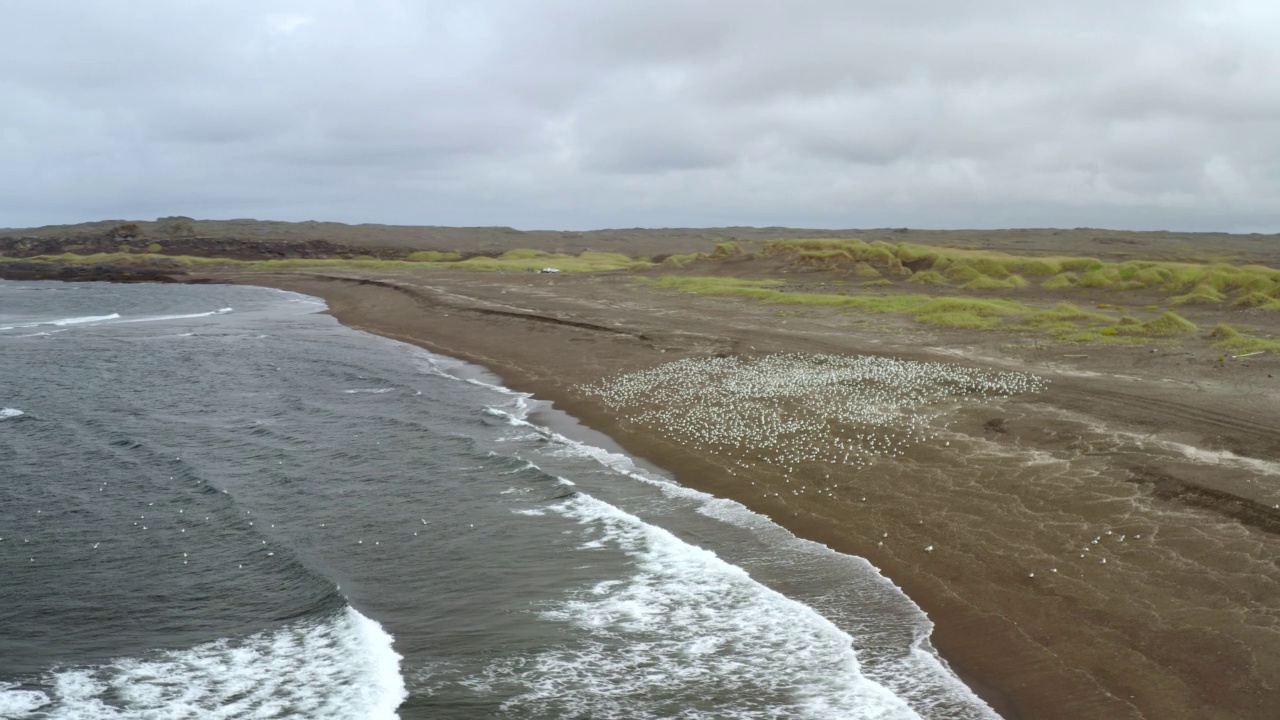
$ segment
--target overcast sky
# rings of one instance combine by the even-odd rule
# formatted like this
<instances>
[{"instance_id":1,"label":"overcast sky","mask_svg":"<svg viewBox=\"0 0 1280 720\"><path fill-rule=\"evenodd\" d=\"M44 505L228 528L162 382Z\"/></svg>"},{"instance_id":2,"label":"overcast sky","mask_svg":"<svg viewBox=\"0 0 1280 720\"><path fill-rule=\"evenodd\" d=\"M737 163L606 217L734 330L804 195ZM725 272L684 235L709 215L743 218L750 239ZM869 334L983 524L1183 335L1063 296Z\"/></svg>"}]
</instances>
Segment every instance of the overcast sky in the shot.
<instances>
[{"instance_id":1,"label":"overcast sky","mask_svg":"<svg viewBox=\"0 0 1280 720\"><path fill-rule=\"evenodd\" d=\"M1274 0L707 0L295 0L0 0L0 226L15 227L110 218L149 219L162 215L570 229L646 226L783 225L814 227L1097 227L1280 232L1280 4Z\"/></svg>"}]
</instances>

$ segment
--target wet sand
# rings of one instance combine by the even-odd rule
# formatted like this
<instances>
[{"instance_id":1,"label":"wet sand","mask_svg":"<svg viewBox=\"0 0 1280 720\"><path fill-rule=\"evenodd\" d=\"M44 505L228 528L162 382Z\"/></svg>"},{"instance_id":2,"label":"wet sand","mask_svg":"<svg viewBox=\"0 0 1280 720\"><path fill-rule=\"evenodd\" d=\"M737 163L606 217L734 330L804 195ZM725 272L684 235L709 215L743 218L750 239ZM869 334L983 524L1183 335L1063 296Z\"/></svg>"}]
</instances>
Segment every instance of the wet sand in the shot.
<instances>
[{"instance_id":1,"label":"wet sand","mask_svg":"<svg viewBox=\"0 0 1280 720\"><path fill-rule=\"evenodd\" d=\"M218 280L276 287L321 296L342 323L486 366L512 388L533 393L672 473L681 483L741 502L802 536L869 559L926 611L936 624L932 642L955 670L1006 718L1273 718L1280 703L1280 377L1280 363L1270 357L1210 373L1198 357L1126 347L1091 352L1088 359L1011 346L997 334L934 335L881 318L859 322L821 309L779 316L776 309L734 301L664 294L637 287L625 278L427 271L401 275L300 272L219 274ZM869 469L837 468L840 487L832 488L817 465L789 473L764 463L746 471L608 408L581 386L686 357L761 355L773 352L872 354L1038 373L1050 381L1044 392L955 406L938 423L939 442L920 443L900 457L878 459ZM797 494L789 479L815 491Z\"/></svg>"}]
</instances>

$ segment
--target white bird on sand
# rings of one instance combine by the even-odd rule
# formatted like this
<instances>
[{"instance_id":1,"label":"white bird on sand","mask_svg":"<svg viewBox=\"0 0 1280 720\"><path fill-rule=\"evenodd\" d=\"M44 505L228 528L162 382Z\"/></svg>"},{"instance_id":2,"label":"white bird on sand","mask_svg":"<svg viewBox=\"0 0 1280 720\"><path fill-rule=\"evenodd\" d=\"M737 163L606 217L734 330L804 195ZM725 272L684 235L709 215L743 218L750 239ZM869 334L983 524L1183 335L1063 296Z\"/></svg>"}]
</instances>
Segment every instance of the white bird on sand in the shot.
<instances>
[{"instance_id":1,"label":"white bird on sand","mask_svg":"<svg viewBox=\"0 0 1280 720\"><path fill-rule=\"evenodd\" d=\"M934 550L934 545L930 545L925 548L926 553L927 552L931 552L930 553Z\"/></svg>"}]
</instances>

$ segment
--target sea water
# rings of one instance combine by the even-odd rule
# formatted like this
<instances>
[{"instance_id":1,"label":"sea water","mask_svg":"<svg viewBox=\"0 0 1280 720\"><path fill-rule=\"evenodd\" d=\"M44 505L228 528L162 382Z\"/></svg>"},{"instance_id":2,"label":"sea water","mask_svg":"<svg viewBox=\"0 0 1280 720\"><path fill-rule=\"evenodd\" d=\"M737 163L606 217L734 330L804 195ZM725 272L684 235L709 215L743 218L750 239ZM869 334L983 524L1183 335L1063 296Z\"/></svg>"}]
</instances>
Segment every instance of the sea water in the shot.
<instances>
[{"instance_id":1,"label":"sea water","mask_svg":"<svg viewBox=\"0 0 1280 720\"><path fill-rule=\"evenodd\" d=\"M0 282L0 718L993 718L996 714L962 684L931 649L929 619L869 563L799 539L741 505L691 490L621 454L548 430L549 406L455 360L340 326L316 298L255 287Z\"/></svg>"}]
</instances>

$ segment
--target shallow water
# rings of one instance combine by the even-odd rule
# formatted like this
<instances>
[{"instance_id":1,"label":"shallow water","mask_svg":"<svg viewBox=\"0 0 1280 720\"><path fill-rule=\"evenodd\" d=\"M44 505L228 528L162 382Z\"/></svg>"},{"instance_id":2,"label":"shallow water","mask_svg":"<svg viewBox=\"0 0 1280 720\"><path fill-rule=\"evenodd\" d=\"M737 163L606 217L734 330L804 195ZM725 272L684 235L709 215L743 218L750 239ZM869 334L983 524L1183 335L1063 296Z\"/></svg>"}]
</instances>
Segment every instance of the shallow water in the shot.
<instances>
[{"instance_id":1,"label":"shallow water","mask_svg":"<svg viewBox=\"0 0 1280 720\"><path fill-rule=\"evenodd\" d=\"M548 717L989 718L995 715L947 670L928 645L930 621L869 563L796 538L745 507L681 487L621 455L558 435L544 427L549 408L447 358L339 326L315 299L258 287L0 283L0 578L0 716L28 718L121 717Z\"/></svg>"}]
</instances>

